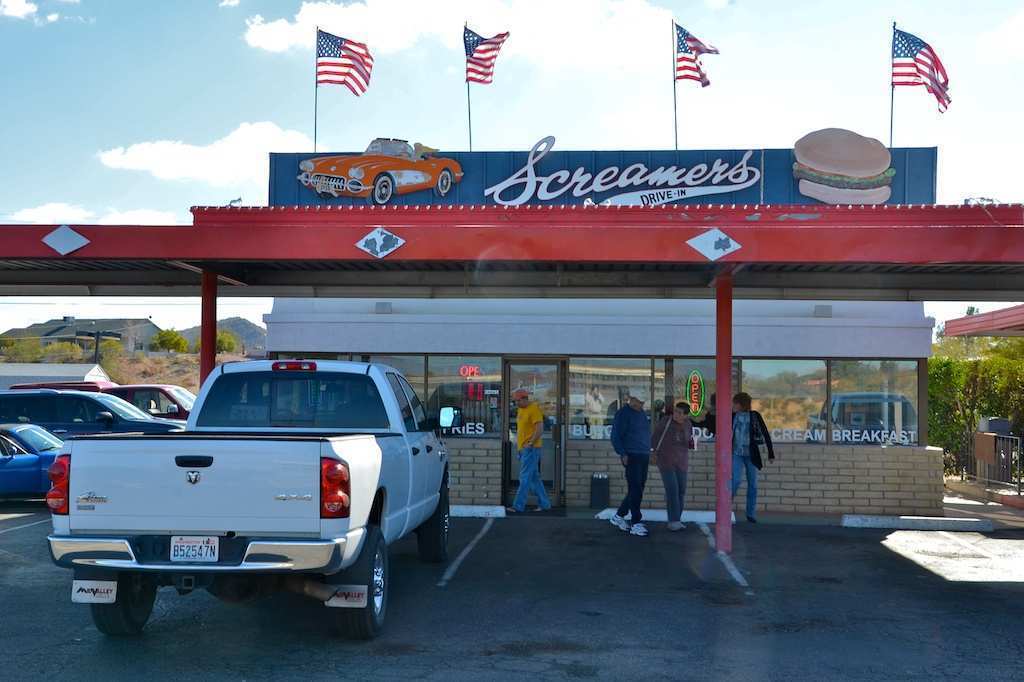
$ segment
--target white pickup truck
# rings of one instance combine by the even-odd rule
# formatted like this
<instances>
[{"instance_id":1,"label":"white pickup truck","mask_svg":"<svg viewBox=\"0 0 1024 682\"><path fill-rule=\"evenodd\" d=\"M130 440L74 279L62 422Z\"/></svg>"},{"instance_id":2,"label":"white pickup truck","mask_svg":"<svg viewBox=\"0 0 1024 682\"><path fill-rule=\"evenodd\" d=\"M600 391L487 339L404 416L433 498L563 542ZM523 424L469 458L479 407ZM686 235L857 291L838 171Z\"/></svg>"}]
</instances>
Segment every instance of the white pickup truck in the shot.
<instances>
[{"instance_id":1,"label":"white pickup truck","mask_svg":"<svg viewBox=\"0 0 1024 682\"><path fill-rule=\"evenodd\" d=\"M183 434L86 436L68 440L50 470L52 487L46 498L54 521L49 543L53 561L74 571L71 601L89 603L96 628L109 635L139 634L148 620L159 586L174 586L181 595L201 587L226 601L242 601L284 588L322 601L343 635L372 639L384 625L389 585L388 545L415 530L421 559L432 562L446 561L449 519L447 455L438 430L457 425L457 409L443 408L439 419L429 420L417 395L399 371L378 364L293 360L232 363L221 366L205 381Z\"/></svg>"}]
</instances>

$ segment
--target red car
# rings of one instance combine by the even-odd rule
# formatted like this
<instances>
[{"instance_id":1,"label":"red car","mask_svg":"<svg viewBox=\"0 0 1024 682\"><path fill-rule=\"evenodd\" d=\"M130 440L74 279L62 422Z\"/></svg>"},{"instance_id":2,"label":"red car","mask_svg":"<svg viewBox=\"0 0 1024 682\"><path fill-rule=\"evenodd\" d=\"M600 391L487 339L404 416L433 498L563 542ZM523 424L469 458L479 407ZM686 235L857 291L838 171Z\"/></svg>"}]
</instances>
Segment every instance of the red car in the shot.
<instances>
[{"instance_id":1,"label":"red car","mask_svg":"<svg viewBox=\"0 0 1024 682\"><path fill-rule=\"evenodd\" d=\"M186 389L177 385L154 384L119 385L112 382L97 381L93 382L45 382L10 385L11 390L42 389L73 390L108 393L119 397L131 403L154 417L184 420L188 418L196 396Z\"/></svg>"}]
</instances>

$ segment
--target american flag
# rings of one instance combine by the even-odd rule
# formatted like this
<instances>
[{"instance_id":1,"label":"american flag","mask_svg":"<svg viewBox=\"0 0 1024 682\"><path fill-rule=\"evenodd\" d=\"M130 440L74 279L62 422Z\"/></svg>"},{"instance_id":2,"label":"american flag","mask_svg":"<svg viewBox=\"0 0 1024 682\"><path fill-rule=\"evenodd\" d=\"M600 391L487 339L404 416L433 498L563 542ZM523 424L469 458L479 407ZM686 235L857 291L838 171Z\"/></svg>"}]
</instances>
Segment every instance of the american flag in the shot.
<instances>
[{"instance_id":1,"label":"american flag","mask_svg":"<svg viewBox=\"0 0 1024 682\"><path fill-rule=\"evenodd\" d=\"M464 43L466 55L466 82L485 84L492 84L495 62L502 45L509 36L508 32L501 33L490 38L484 38L467 27L464 27Z\"/></svg>"},{"instance_id":2,"label":"american flag","mask_svg":"<svg viewBox=\"0 0 1024 682\"><path fill-rule=\"evenodd\" d=\"M318 29L317 36L316 85L324 84L337 84L346 86L354 95L359 96L365 92L369 85L374 60L366 45L328 33Z\"/></svg>"},{"instance_id":3,"label":"american flag","mask_svg":"<svg viewBox=\"0 0 1024 682\"><path fill-rule=\"evenodd\" d=\"M892 86L922 86L937 99L939 112L945 112L951 102L948 90L948 76L938 56L930 45L914 35L894 28L892 74Z\"/></svg>"},{"instance_id":4,"label":"american flag","mask_svg":"<svg viewBox=\"0 0 1024 682\"><path fill-rule=\"evenodd\" d=\"M703 69L699 59L702 54L719 54L718 49L699 40L682 27L675 23L676 39L676 63L675 80L681 80L686 79L698 81L703 87L707 87L710 83Z\"/></svg>"}]
</instances>

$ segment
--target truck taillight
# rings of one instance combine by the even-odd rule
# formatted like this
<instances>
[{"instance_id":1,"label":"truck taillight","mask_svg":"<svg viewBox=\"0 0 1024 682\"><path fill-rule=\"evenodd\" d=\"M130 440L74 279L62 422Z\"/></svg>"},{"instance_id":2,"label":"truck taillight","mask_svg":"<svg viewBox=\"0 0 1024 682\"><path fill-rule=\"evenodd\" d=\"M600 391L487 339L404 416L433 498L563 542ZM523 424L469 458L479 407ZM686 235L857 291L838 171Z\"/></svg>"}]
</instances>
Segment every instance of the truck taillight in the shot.
<instances>
[{"instance_id":1,"label":"truck taillight","mask_svg":"<svg viewBox=\"0 0 1024 682\"><path fill-rule=\"evenodd\" d=\"M277 371L316 371L317 367L316 362L310 361L281 361L279 362L274 362L272 366L272 370Z\"/></svg>"},{"instance_id":2,"label":"truck taillight","mask_svg":"<svg viewBox=\"0 0 1024 682\"><path fill-rule=\"evenodd\" d=\"M46 495L46 503L53 514L62 515L67 515L69 511L70 477L70 455L62 454L57 457L48 469L48 476L52 483L51 488Z\"/></svg>"},{"instance_id":3,"label":"truck taillight","mask_svg":"<svg viewBox=\"0 0 1024 682\"><path fill-rule=\"evenodd\" d=\"M347 465L337 460L329 458L321 458L320 499L320 518L348 518L350 511L350 477Z\"/></svg>"}]
</instances>

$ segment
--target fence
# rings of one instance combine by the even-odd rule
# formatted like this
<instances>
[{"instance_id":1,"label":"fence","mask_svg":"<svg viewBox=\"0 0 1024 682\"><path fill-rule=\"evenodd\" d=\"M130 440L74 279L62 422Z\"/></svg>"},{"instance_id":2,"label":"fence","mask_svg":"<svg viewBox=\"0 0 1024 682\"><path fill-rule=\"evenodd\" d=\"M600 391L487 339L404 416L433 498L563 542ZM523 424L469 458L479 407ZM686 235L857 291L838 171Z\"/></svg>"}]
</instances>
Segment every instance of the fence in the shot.
<instances>
[{"instance_id":1,"label":"fence","mask_svg":"<svg viewBox=\"0 0 1024 682\"><path fill-rule=\"evenodd\" d=\"M980 482L1016 486L1018 496L1024 491L1024 473L1022 465L1021 439L1018 437L977 432L961 464L962 475Z\"/></svg>"}]
</instances>

